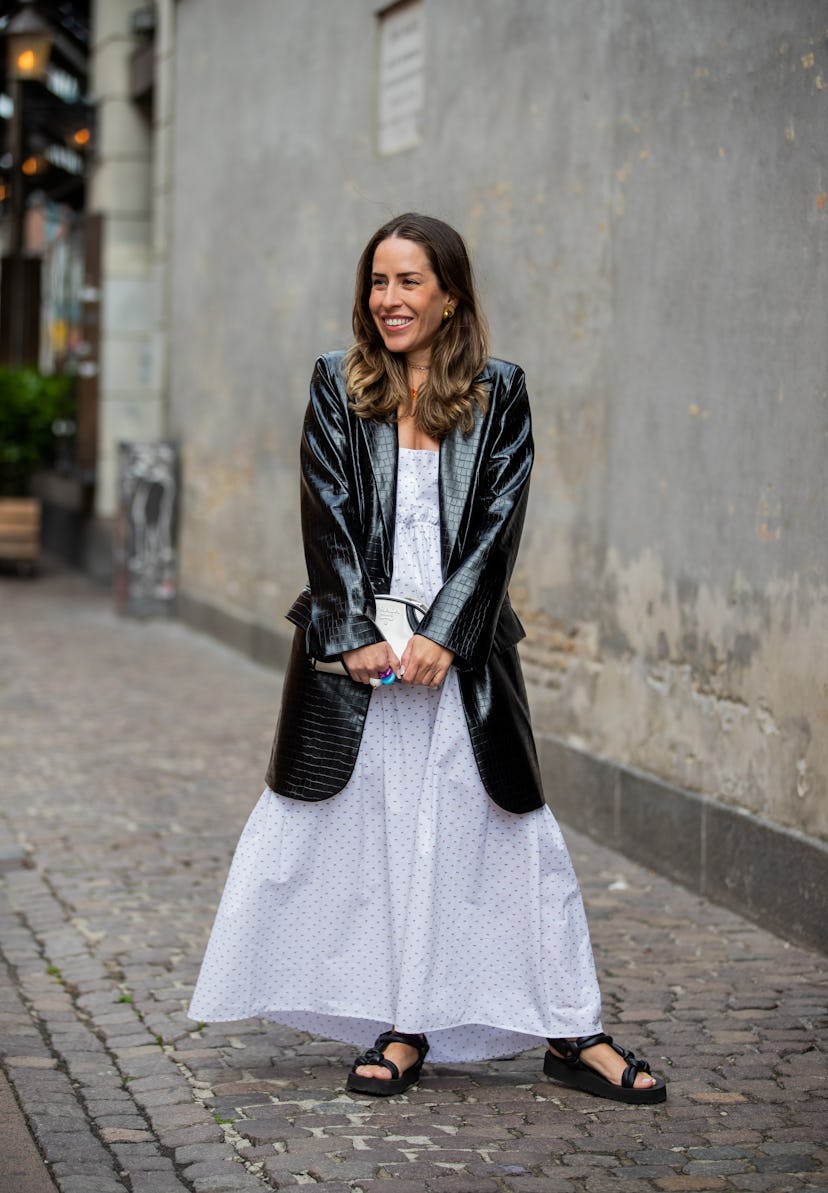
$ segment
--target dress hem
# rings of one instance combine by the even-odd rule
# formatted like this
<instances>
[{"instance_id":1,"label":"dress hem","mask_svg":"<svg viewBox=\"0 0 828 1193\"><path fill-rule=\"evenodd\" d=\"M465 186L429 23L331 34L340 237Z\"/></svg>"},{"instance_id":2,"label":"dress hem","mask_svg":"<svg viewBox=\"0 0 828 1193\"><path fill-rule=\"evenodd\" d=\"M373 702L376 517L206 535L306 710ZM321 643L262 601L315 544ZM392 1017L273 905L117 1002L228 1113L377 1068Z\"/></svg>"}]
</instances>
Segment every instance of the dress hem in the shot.
<instances>
[{"instance_id":1,"label":"dress hem","mask_svg":"<svg viewBox=\"0 0 828 1193\"><path fill-rule=\"evenodd\" d=\"M207 1019L187 1012L189 1018L202 1023L229 1023L257 1020L273 1023L320 1038L358 1047L366 1047L371 1033L389 1029L393 1023L397 1030L411 1034L425 1034L432 1040L439 1035L478 1028L487 1034L491 1044L500 1036L504 1037L502 1047L476 1055L442 1056L439 1046L433 1059L438 1063L480 1063L529 1051L545 1045L546 1038L577 1037L602 1031L600 1020L585 1027L571 1028L557 1026L538 1031L475 1020L427 1026L394 1023L393 1017L365 1014L359 1015L299 1008L286 1009L261 1009L242 1015L236 1014ZM297 1020L326 1020L331 1032L297 1025Z\"/></svg>"}]
</instances>

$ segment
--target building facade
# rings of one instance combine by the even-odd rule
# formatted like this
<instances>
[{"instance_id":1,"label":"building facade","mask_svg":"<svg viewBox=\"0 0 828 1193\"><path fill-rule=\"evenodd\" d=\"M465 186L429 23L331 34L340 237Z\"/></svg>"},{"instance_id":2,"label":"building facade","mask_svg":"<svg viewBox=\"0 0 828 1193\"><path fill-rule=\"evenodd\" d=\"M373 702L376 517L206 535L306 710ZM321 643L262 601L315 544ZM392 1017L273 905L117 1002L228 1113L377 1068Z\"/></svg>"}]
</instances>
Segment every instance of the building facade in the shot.
<instances>
[{"instance_id":1,"label":"building facade","mask_svg":"<svg viewBox=\"0 0 828 1193\"><path fill-rule=\"evenodd\" d=\"M419 0L382 10L369 1L180 0L167 7L173 82L160 151L172 216L163 285L170 304L158 325L170 366L157 373L158 430L181 441L184 474L178 605L184 617L263 657L283 661L292 628L281 617L305 578L298 531L297 445L310 374L318 353L348 344L355 261L373 229L393 213L421 209L457 225L472 248L496 354L524 365L533 404L537 458L523 548L512 591L529 634L522 649L550 803L563 818L705 892L806 940L824 933L828 784L828 501L824 463L828 437L828 157L824 135L828 98L825 7L810 0L685 5L661 0L451 0Z\"/></svg>"},{"instance_id":2,"label":"building facade","mask_svg":"<svg viewBox=\"0 0 828 1193\"><path fill-rule=\"evenodd\" d=\"M118 512L118 444L153 442L165 436L169 422L169 346L172 327L169 311L169 222L171 178L172 81L175 8L173 0L141 5L134 0L93 0L92 77L97 117L97 140L87 212L98 220L89 224L87 257L95 266L89 292L95 304L95 402L97 406L97 453L94 514L85 550L87 568L94 574L107 579L112 573L113 529Z\"/></svg>"}]
</instances>

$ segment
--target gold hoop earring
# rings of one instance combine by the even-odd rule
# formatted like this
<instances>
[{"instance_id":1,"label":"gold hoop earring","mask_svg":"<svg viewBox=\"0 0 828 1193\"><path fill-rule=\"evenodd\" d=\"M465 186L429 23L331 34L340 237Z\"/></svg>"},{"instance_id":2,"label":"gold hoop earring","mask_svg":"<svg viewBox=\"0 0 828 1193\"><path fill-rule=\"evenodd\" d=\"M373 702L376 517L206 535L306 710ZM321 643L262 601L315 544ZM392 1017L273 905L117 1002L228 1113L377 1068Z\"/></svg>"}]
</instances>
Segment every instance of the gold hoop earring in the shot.
<instances>
[{"instance_id":1,"label":"gold hoop earring","mask_svg":"<svg viewBox=\"0 0 828 1193\"><path fill-rule=\"evenodd\" d=\"M442 315L443 321L446 321L450 319L454 316L454 309L447 305L444 308Z\"/></svg>"}]
</instances>

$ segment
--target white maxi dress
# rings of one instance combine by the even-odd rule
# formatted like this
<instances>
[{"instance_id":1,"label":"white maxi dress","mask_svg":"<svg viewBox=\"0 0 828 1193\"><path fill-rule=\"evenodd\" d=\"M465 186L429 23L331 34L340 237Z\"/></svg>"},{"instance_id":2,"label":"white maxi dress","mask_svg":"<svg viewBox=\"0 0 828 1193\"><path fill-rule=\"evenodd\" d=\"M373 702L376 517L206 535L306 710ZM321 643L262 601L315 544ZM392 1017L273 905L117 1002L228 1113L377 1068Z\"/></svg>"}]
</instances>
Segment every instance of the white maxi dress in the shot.
<instances>
[{"instance_id":1,"label":"white maxi dress","mask_svg":"<svg viewBox=\"0 0 828 1193\"><path fill-rule=\"evenodd\" d=\"M320 803L299 802L265 789L239 840L188 1014L197 1021L219 1022L258 1017L364 1048L392 1024L401 1032L428 1034L431 1061L469 1062L509 1055L538 1045L544 1037L578 1036L600 1031L600 998L580 891L560 829L548 807L519 816L501 809L487 795L476 768L454 669L439 690L393 683L373 690L354 774L342 792ZM392 592L430 602L441 585L437 452L400 449Z\"/></svg>"}]
</instances>

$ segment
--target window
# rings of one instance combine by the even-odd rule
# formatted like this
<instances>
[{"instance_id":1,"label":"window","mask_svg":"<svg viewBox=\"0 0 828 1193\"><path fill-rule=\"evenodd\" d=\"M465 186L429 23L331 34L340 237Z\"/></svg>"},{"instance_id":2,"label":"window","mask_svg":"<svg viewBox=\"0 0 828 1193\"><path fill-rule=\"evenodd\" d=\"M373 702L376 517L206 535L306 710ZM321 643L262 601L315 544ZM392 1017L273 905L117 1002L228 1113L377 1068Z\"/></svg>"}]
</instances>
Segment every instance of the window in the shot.
<instances>
[{"instance_id":1,"label":"window","mask_svg":"<svg viewBox=\"0 0 828 1193\"><path fill-rule=\"evenodd\" d=\"M380 154L392 154L412 147L421 141L424 100L424 0L404 0L379 13L378 134L378 150Z\"/></svg>"}]
</instances>

